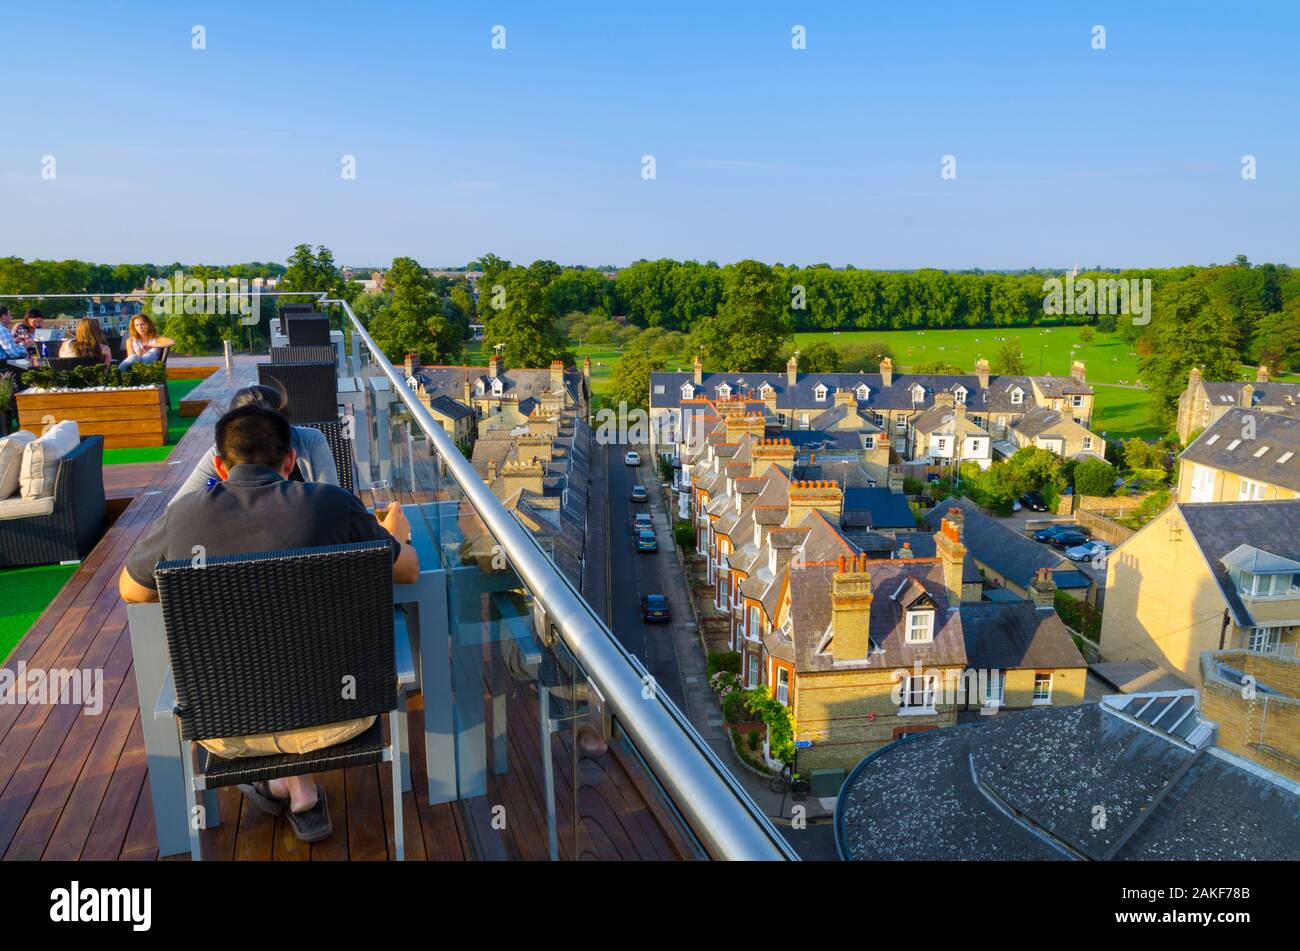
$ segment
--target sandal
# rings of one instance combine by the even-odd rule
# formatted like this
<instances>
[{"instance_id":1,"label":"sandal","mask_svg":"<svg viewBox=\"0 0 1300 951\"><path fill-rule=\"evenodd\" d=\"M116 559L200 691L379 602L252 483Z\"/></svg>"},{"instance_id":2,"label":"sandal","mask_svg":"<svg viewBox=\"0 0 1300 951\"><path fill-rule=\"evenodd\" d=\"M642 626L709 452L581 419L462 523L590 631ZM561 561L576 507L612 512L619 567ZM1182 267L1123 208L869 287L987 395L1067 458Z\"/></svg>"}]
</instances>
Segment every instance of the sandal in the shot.
<instances>
[{"instance_id":1,"label":"sandal","mask_svg":"<svg viewBox=\"0 0 1300 951\"><path fill-rule=\"evenodd\" d=\"M332 834L333 828L325 791L318 781L317 786L318 802L312 809L298 813L288 810L283 814L298 838L307 844L324 840Z\"/></svg>"},{"instance_id":2,"label":"sandal","mask_svg":"<svg viewBox=\"0 0 1300 951\"><path fill-rule=\"evenodd\" d=\"M268 782L260 781L252 784L241 784L237 786L240 792L262 811L277 817L284 813L289 803L289 799L277 797L272 794Z\"/></svg>"}]
</instances>

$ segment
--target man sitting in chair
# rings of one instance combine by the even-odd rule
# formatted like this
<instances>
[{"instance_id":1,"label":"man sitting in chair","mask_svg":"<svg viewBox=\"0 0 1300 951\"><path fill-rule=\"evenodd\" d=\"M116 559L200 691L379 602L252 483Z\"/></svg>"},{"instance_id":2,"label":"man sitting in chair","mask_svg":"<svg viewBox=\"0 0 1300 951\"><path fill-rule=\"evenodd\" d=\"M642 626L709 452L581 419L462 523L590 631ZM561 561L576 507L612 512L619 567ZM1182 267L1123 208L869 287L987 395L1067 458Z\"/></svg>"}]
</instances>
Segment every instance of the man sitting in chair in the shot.
<instances>
[{"instance_id":1,"label":"man sitting in chair","mask_svg":"<svg viewBox=\"0 0 1300 951\"><path fill-rule=\"evenodd\" d=\"M392 542L394 582L411 584L418 579L419 567L416 551L404 542L410 530L399 504L393 503L379 520L369 512L358 498L334 484L290 481L297 459L290 445L290 424L282 414L253 403L230 410L216 423L216 472L221 480L208 489L177 498L131 551L119 579L119 592L126 602L158 601L154 568L160 561L192 558L196 545L209 557L380 540ZM285 813L298 838L311 843L328 837L333 827L324 791L310 774L239 786L255 805L276 816ZM211 753L225 758L304 753L345 742L371 727L373 716L313 728L264 735L200 741Z\"/></svg>"}]
</instances>

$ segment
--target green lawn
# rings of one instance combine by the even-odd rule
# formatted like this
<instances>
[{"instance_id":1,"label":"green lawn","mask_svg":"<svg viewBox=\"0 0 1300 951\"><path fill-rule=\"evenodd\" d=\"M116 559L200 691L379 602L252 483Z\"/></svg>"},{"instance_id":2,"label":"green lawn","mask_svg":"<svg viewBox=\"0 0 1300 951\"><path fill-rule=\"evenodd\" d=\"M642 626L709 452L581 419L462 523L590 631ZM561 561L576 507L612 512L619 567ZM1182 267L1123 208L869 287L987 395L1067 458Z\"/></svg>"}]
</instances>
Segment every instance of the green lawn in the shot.
<instances>
[{"instance_id":1,"label":"green lawn","mask_svg":"<svg viewBox=\"0 0 1300 951\"><path fill-rule=\"evenodd\" d=\"M104 453L104 465L165 461L179 440L193 423L196 417L180 417L179 412L179 403L184 398L203 381L198 379L170 380L168 386L170 401L168 417L168 435L166 444L161 446L106 449Z\"/></svg>"},{"instance_id":2,"label":"green lawn","mask_svg":"<svg viewBox=\"0 0 1300 951\"><path fill-rule=\"evenodd\" d=\"M0 658L7 658L14 647L57 594L76 569L77 565L50 565L0 570Z\"/></svg>"}]
</instances>

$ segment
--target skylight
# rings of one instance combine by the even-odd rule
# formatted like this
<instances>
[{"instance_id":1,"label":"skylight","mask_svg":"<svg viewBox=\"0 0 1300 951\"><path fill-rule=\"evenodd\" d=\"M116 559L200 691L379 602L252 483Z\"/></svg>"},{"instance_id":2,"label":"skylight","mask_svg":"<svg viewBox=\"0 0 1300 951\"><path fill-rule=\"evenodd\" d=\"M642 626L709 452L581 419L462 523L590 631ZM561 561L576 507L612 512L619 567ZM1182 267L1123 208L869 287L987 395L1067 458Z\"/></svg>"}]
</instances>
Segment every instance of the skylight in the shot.
<instances>
[{"instance_id":1,"label":"skylight","mask_svg":"<svg viewBox=\"0 0 1300 951\"><path fill-rule=\"evenodd\" d=\"M1220 437L1217 433L1210 436L1207 440L1207 445L1212 445L1216 443Z\"/></svg>"},{"instance_id":2,"label":"skylight","mask_svg":"<svg viewBox=\"0 0 1300 951\"><path fill-rule=\"evenodd\" d=\"M1288 462L1293 456L1295 454L1289 450L1281 455L1277 461L1280 464Z\"/></svg>"},{"instance_id":3,"label":"skylight","mask_svg":"<svg viewBox=\"0 0 1300 951\"><path fill-rule=\"evenodd\" d=\"M1253 458L1259 458L1263 456L1268 452L1271 447L1264 445L1253 454Z\"/></svg>"},{"instance_id":4,"label":"skylight","mask_svg":"<svg viewBox=\"0 0 1300 951\"><path fill-rule=\"evenodd\" d=\"M1241 443L1241 439L1235 439L1227 445L1226 450L1229 451L1234 450Z\"/></svg>"}]
</instances>

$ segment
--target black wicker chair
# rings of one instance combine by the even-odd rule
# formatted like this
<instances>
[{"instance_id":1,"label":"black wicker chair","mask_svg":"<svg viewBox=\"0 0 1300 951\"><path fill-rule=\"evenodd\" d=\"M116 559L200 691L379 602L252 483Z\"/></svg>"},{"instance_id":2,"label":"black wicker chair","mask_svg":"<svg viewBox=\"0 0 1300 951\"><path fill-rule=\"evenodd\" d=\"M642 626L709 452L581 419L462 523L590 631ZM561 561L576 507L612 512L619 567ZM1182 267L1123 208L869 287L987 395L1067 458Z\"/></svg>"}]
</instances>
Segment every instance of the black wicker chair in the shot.
<instances>
[{"instance_id":1,"label":"black wicker chair","mask_svg":"<svg viewBox=\"0 0 1300 951\"><path fill-rule=\"evenodd\" d=\"M87 555L104 533L106 507L102 476L103 436L85 436L78 446L60 460L54 479L52 513L0 520L0 568L54 564L79 561Z\"/></svg>"},{"instance_id":2,"label":"black wicker chair","mask_svg":"<svg viewBox=\"0 0 1300 951\"><path fill-rule=\"evenodd\" d=\"M283 391L289 400L287 414L291 423L302 424L338 420L338 384L336 367L332 362L258 364L259 383L275 387Z\"/></svg>"},{"instance_id":3,"label":"black wicker chair","mask_svg":"<svg viewBox=\"0 0 1300 951\"><path fill-rule=\"evenodd\" d=\"M327 346L331 345L329 319L323 315L297 315L283 318L282 323L291 346Z\"/></svg>"},{"instance_id":4,"label":"black wicker chair","mask_svg":"<svg viewBox=\"0 0 1300 951\"><path fill-rule=\"evenodd\" d=\"M332 346L290 346L271 347L270 354L272 364L285 363L320 363L325 362L337 364L337 350Z\"/></svg>"},{"instance_id":5,"label":"black wicker chair","mask_svg":"<svg viewBox=\"0 0 1300 951\"><path fill-rule=\"evenodd\" d=\"M185 560L161 562L155 570L176 699L174 707L189 807L199 807L198 795L209 789L382 762L393 763L393 814L396 858L404 859L400 753L403 707L396 666L391 547L383 541L328 547L208 558L202 567ZM196 741L301 729L371 715L377 718L372 728L350 741L309 753L225 759L209 754L201 771L196 765ZM201 860L200 823L190 822L191 856ZM390 741L383 741L383 714L390 716Z\"/></svg>"},{"instance_id":6,"label":"black wicker chair","mask_svg":"<svg viewBox=\"0 0 1300 951\"><path fill-rule=\"evenodd\" d=\"M326 421L301 424L314 428L322 432L325 436L335 461L339 479L339 485L351 493L355 493L356 479L352 439L348 439L344 424L338 421Z\"/></svg>"}]
</instances>

